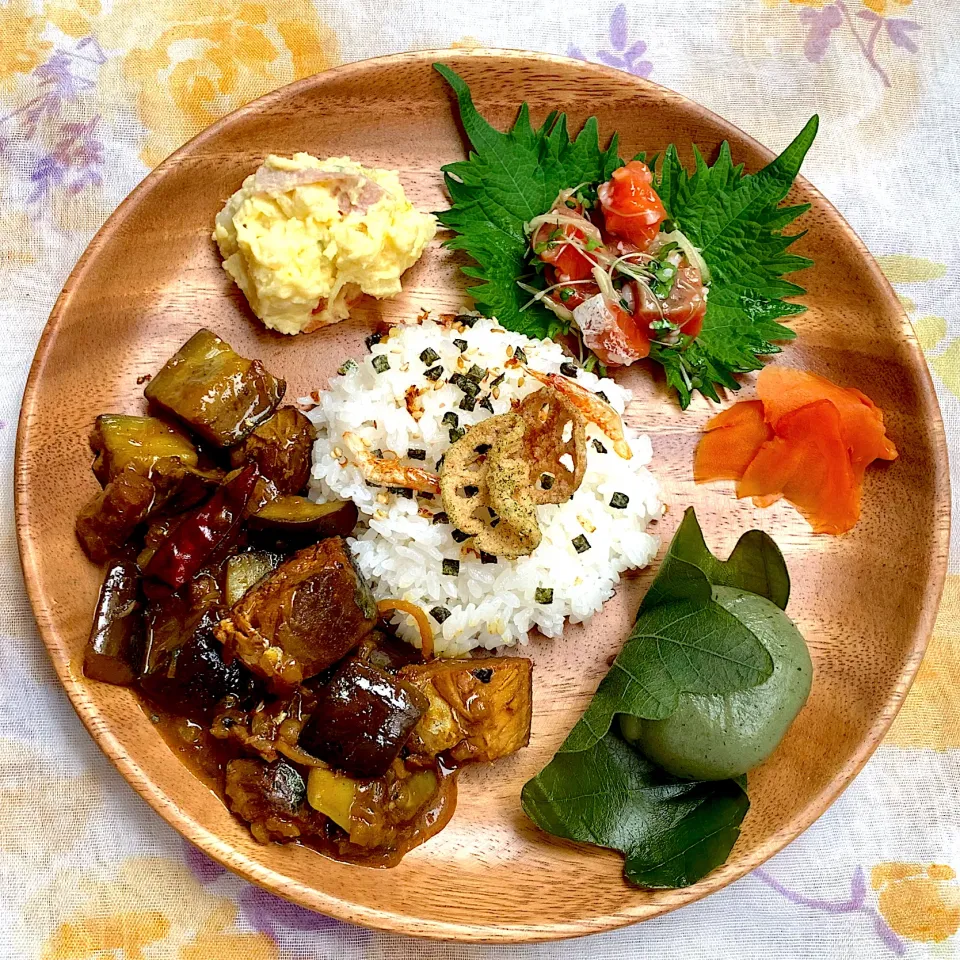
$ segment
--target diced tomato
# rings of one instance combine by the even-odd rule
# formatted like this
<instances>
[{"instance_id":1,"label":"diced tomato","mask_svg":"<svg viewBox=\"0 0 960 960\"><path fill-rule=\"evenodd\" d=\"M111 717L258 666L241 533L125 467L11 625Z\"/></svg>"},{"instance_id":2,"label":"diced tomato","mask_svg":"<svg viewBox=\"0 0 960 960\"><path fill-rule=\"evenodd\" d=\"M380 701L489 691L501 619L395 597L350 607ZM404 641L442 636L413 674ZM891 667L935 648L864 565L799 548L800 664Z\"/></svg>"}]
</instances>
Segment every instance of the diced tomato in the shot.
<instances>
[{"instance_id":1,"label":"diced tomato","mask_svg":"<svg viewBox=\"0 0 960 960\"><path fill-rule=\"evenodd\" d=\"M657 236L661 224L667 217L664 207L652 184L652 172L643 162L634 160L614 171L610 180L598 187L598 195L604 215L606 231L610 234L634 244L641 250L646 250Z\"/></svg>"},{"instance_id":2,"label":"diced tomato","mask_svg":"<svg viewBox=\"0 0 960 960\"><path fill-rule=\"evenodd\" d=\"M557 281L590 279L596 260L583 252L578 246L558 239L548 243L539 255L543 261L552 265L557 273ZM544 224L533 239L535 249L541 244L546 242L546 238L556 231L557 227L550 224ZM586 236L574 226L568 224L560 228L564 238L577 239L585 244Z\"/></svg>"},{"instance_id":3,"label":"diced tomato","mask_svg":"<svg viewBox=\"0 0 960 960\"><path fill-rule=\"evenodd\" d=\"M554 300L572 311L582 303L599 293L599 286L595 283L585 283L581 282L567 287L561 287L552 291L550 295ZM561 279L554 270L549 270L548 275L551 285L564 282L568 278ZM565 298L560 295L565 293Z\"/></svg>"}]
</instances>

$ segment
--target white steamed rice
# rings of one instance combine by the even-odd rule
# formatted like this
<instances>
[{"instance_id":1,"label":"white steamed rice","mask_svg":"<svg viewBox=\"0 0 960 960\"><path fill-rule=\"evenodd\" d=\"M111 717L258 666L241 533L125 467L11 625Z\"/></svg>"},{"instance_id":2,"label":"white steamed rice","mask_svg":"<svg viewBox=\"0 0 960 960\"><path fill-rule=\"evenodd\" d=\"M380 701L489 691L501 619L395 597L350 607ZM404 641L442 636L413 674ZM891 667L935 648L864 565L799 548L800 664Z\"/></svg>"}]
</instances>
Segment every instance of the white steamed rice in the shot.
<instances>
[{"instance_id":1,"label":"white steamed rice","mask_svg":"<svg viewBox=\"0 0 960 960\"><path fill-rule=\"evenodd\" d=\"M522 347L531 369L556 373L567 358L559 344L505 331L492 320L480 319L468 330L427 319L420 323L396 327L350 370L334 378L309 416L318 428L310 492L314 500L353 499L360 512L361 525L349 544L377 599L405 599L447 618L431 616L436 653L456 657L478 646L489 649L526 642L528 632L535 628L548 637L559 636L568 617L574 623L589 619L612 596L621 571L648 565L656 555L660 538L646 531L649 523L663 514L658 483L646 467L652 457L649 438L625 431L634 456L629 462L615 454L608 439L592 423L587 425L587 465L583 482L573 498L564 504L537 507L543 542L529 557L483 564L469 543L456 543L450 523L432 523L430 516L444 509L439 497L409 499L369 485L352 461L342 434L353 431L373 449L396 453L407 464L432 469L450 446L449 425L440 421L451 410L465 428L492 415L478 405L472 413L458 408L464 393L445 381L455 371L465 372L473 363L491 371L482 384L481 397L494 377L506 373L492 404L496 415L510 411L512 398L520 399L542 387L518 366L503 366L516 347ZM576 379L589 389L604 392L615 409L622 414L631 394L612 381L581 370ZM419 355L429 347L438 354L445 371L439 390L423 375L428 368ZM426 391L421 397L425 412L418 422L407 412L405 396L411 384ZM419 645L419 635L410 617L398 616L394 619L402 636ZM458 576L442 575L443 558L460 560ZM630 497L625 510L609 506L615 491ZM537 587L553 589L552 603L536 602ZM585 535L591 548L578 555L571 541ZM425 462L405 458L408 449L426 449ZM377 374L372 362L386 356L390 369ZM598 438L609 452L601 453L590 440ZM455 340L467 340L468 348L461 354Z\"/></svg>"}]
</instances>

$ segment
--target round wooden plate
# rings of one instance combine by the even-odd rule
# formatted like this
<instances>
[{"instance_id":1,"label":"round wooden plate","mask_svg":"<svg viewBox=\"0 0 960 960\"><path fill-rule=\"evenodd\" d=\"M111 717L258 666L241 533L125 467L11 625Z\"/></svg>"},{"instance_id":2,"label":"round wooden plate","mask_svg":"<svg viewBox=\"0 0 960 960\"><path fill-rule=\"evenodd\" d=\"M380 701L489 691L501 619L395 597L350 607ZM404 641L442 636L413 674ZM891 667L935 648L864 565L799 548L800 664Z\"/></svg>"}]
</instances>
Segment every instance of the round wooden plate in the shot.
<instances>
[{"instance_id":1,"label":"round wooden plate","mask_svg":"<svg viewBox=\"0 0 960 960\"><path fill-rule=\"evenodd\" d=\"M84 680L80 664L101 574L81 553L72 531L77 510L96 490L86 436L99 412L135 412L143 409L141 376L153 373L202 324L288 380L291 399L323 386L345 357L362 352L364 335L379 321L458 309L464 302L460 260L435 244L404 280L404 293L391 303L363 302L353 321L312 335L287 338L264 331L222 269L210 235L216 211L267 153L352 156L369 165L398 169L411 201L428 210L446 207L439 166L465 154L449 91L430 64L447 61L468 80L480 110L502 129L511 123L521 100L529 101L536 122L556 106L568 111L573 129L595 113L605 136L620 131L623 156L676 143L687 162L693 141L709 156L725 138L750 171L768 163L771 153L714 114L649 82L599 66L543 55L478 50L415 53L351 64L278 90L216 123L149 174L100 231L70 276L42 337L23 400L16 463L17 522L22 562L38 626L66 690L91 734L136 790L176 829L230 869L282 896L329 915L386 930L457 940L534 941L593 933L655 916L713 892L765 861L815 820L857 773L885 733L910 685L930 634L945 573L949 519L948 468L940 413L924 360L894 293L853 231L817 190L801 180L790 199L811 204L798 250L817 262L800 277L809 310L795 320L799 338L778 361L811 369L866 391L884 410L901 459L868 471L862 519L850 536L817 538L789 505L758 511L723 486L695 487L691 480L692 452L709 405L699 401L683 414L657 374L638 365L617 375L636 392L627 419L654 439L654 464L671 508L661 526L665 543L687 505L695 504L709 544L725 556L741 533L757 525L771 533L785 553L795 587L788 611L807 638L817 668L811 699L774 756L750 776L751 811L728 863L691 889L647 893L627 886L618 854L553 840L535 829L520 809L520 786L549 761L621 645L652 571L625 579L617 595L587 627L569 627L560 640L530 642L535 664L535 713L531 746L503 762L463 772L457 813L448 828L387 873L335 863L297 846L261 846L171 752L127 690Z\"/></svg>"}]
</instances>

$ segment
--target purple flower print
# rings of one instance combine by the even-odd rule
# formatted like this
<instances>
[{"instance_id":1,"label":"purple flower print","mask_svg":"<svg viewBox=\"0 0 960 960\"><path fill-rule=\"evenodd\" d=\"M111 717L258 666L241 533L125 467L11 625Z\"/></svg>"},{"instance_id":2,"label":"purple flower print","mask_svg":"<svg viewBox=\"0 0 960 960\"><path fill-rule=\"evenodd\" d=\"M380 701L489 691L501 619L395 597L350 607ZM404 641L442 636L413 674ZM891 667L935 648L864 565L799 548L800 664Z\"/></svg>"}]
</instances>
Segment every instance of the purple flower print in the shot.
<instances>
[{"instance_id":1,"label":"purple flower print","mask_svg":"<svg viewBox=\"0 0 960 960\"><path fill-rule=\"evenodd\" d=\"M88 37L78 41L71 50L55 49L48 59L32 71L39 93L16 110L0 117L0 158L14 163L14 143L18 145L25 155L17 162L27 170L32 189L28 202L34 205L49 198L54 189L74 194L102 183L101 171L104 163L104 146L98 135L99 114L84 122L61 121L64 106L75 104L95 85L93 80L76 71L81 66L97 68L106 62L106 55L95 39ZM10 136L6 131L18 127L19 137Z\"/></svg>"},{"instance_id":2,"label":"purple flower print","mask_svg":"<svg viewBox=\"0 0 960 960\"><path fill-rule=\"evenodd\" d=\"M61 136L51 151L39 157L29 177L35 188L28 202L35 203L47 197L54 186L74 195L89 186L102 185L100 170L104 159L102 142L96 138L96 128L100 119L98 115L85 123L64 123L59 126Z\"/></svg>"},{"instance_id":3,"label":"purple flower print","mask_svg":"<svg viewBox=\"0 0 960 960\"><path fill-rule=\"evenodd\" d=\"M754 870L751 876L759 880L781 895L791 903L834 915L860 913L870 918L877 934L885 946L897 957L906 954L906 945L888 925L884 919L872 905L867 903L867 889L864 870L857 866L851 878L850 894L847 899L836 901L809 897L786 887L774 878L764 868Z\"/></svg>"},{"instance_id":4,"label":"purple flower print","mask_svg":"<svg viewBox=\"0 0 960 960\"><path fill-rule=\"evenodd\" d=\"M197 847L188 841L184 841L184 859L188 868L200 882L204 884L213 882L226 873L226 868L211 858Z\"/></svg>"},{"instance_id":5,"label":"purple flower print","mask_svg":"<svg viewBox=\"0 0 960 960\"><path fill-rule=\"evenodd\" d=\"M804 7L800 12L801 21L807 25L808 31L804 47L804 54L809 61L816 63L821 62L829 46L831 33L843 23L842 15L836 5L831 5L819 10Z\"/></svg>"},{"instance_id":6,"label":"purple flower print","mask_svg":"<svg viewBox=\"0 0 960 960\"><path fill-rule=\"evenodd\" d=\"M608 33L612 51L601 49L596 52L596 59L612 67L646 78L652 73L653 65L650 61L640 59L647 50L647 44L640 39L629 45L627 14L626 4L619 4L611 14ZM568 55L583 60L589 59L578 46L572 45L568 49Z\"/></svg>"},{"instance_id":7,"label":"purple flower print","mask_svg":"<svg viewBox=\"0 0 960 960\"><path fill-rule=\"evenodd\" d=\"M881 79L885 86L891 87L890 78L877 57L877 42L883 32L894 46L912 54L917 52L918 46L912 34L921 30L920 25L910 20L884 17L869 9L859 10L854 19L843 0L836 0L818 10L803 7L799 15L807 30L804 47L804 55L811 62L818 63L822 61L830 45L833 33L844 26L848 35L853 38L862 56ZM862 34L857 25L857 20L869 24L866 35Z\"/></svg>"},{"instance_id":8,"label":"purple flower print","mask_svg":"<svg viewBox=\"0 0 960 960\"><path fill-rule=\"evenodd\" d=\"M265 934L276 942L280 930L284 929L302 931L327 931L335 929L341 925L340 921L312 911L282 899L258 887L248 886L240 895L238 903L245 918L257 932Z\"/></svg>"}]
</instances>

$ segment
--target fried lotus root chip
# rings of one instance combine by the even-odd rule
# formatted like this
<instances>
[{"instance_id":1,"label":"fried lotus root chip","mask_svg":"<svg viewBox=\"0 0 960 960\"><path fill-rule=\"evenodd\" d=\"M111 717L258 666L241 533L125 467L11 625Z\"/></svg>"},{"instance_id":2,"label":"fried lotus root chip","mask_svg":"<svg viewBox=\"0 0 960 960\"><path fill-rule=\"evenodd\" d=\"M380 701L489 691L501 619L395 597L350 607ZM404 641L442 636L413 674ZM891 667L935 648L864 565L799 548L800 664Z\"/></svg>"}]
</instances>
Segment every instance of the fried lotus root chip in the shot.
<instances>
[{"instance_id":1,"label":"fried lotus root chip","mask_svg":"<svg viewBox=\"0 0 960 960\"><path fill-rule=\"evenodd\" d=\"M488 524L481 514L488 513L489 501L487 495L486 472L487 459L499 432L507 427L507 423L518 419L514 414L494 416L474 426L448 449L444 457L440 478L440 490L445 511L454 527L470 535L478 535Z\"/></svg>"},{"instance_id":2,"label":"fried lotus root chip","mask_svg":"<svg viewBox=\"0 0 960 960\"><path fill-rule=\"evenodd\" d=\"M525 455L524 442L527 428L522 418L518 417L498 434L487 460L486 480L490 507L502 521L495 526L487 526L474 540L481 550L499 556L514 558L532 553L542 540L539 526L530 475L530 464Z\"/></svg>"},{"instance_id":3,"label":"fried lotus root chip","mask_svg":"<svg viewBox=\"0 0 960 960\"><path fill-rule=\"evenodd\" d=\"M523 444L527 425L519 415L511 413L491 417L473 427L446 452L440 480L444 509L454 527L474 537L474 544L482 552L513 559L531 553L539 543L541 536L531 492L529 466L524 457Z\"/></svg>"},{"instance_id":4,"label":"fried lotus root chip","mask_svg":"<svg viewBox=\"0 0 960 960\"><path fill-rule=\"evenodd\" d=\"M586 464L586 435L584 417L553 387L546 387L526 397L517 411L525 421L524 451L527 461L539 472L531 486L532 499L535 504L560 504L570 499L582 483ZM561 459L568 455L574 466L568 467Z\"/></svg>"}]
</instances>

